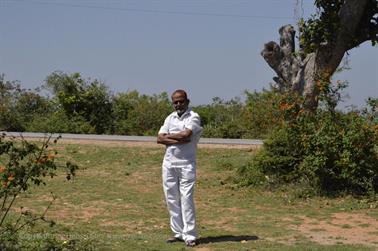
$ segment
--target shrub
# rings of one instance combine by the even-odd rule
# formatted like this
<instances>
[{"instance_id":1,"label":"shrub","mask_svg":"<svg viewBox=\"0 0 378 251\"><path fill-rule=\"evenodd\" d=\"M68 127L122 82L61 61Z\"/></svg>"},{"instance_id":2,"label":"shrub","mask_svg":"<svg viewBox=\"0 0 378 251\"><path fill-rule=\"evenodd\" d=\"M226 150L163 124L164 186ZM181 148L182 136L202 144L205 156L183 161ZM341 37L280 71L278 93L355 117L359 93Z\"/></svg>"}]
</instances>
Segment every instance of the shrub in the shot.
<instances>
[{"instance_id":1,"label":"shrub","mask_svg":"<svg viewBox=\"0 0 378 251\"><path fill-rule=\"evenodd\" d=\"M80 73L67 74L62 72L56 71L49 75L46 79L44 87L50 90L54 94L60 109L64 111L66 116L71 120L76 121L77 119L86 121L95 131L95 133L100 134L112 132L112 121L113 123L111 96L107 86L102 82L98 80L86 80L81 77ZM68 132L75 133L72 131L66 131Z\"/></svg>"},{"instance_id":2,"label":"shrub","mask_svg":"<svg viewBox=\"0 0 378 251\"><path fill-rule=\"evenodd\" d=\"M68 117L63 110L59 110L49 114L45 116L34 116L33 120L26 124L26 131L31 132L59 133L67 133L88 134L95 134L96 130L94 126L92 126L89 122L79 115Z\"/></svg>"},{"instance_id":3,"label":"shrub","mask_svg":"<svg viewBox=\"0 0 378 251\"><path fill-rule=\"evenodd\" d=\"M241 122L245 130L244 138L266 138L275 128L280 126L283 121L282 114L279 109L280 95L274 89L268 90L263 89L261 92L250 92L246 91L246 100L245 109L243 113Z\"/></svg>"},{"instance_id":4,"label":"shrub","mask_svg":"<svg viewBox=\"0 0 378 251\"><path fill-rule=\"evenodd\" d=\"M8 81L4 79L4 75L0 75L0 130L15 131L24 131L27 123L37 114L41 115L50 109L50 106L48 100L40 95L35 91L22 89L20 85L17 81Z\"/></svg>"},{"instance_id":5,"label":"shrub","mask_svg":"<svg viewBox=\"0 0 378 251\"><path fill-rule=\"evenodd\" d=\"M24 193L32 186L44 185L46 176L52 177L56 176L58 169L63 168L66 172L66 178L69 180L75 173L77 166L69 162L64 164L56 160L56 151L48 147L51 145L50 136L40 145L26 141L24 138L19 141L14 138L6 138L5 134L0 135L0 183L0 250L21 250L18 238L19 231L29 226L33 226L36 221L44 221L53 224L53 222L46 219L45 214L49 206L39 216L22 208L20 213L17 217L11 208L13 207L15 201L20 195ZM54 142L56 144L57 138Z\"/></svg>"},{"instance_id":6,"label":"shrub","mask_svg":"<svg viewBox=\"0 0 378 251\"><path fill-rule=\"evenodd\" d=\"M114 121L116 134L135 135L151 135L155 136L162 125L166 116L173 111L168 96L168 94L164 92L158 95L142 95L135 91L125 93L120 93L114 97L113 104Z\"/></svg>"},{"instance_id":7,"label":"shrub","mask_svg":"<svg viewBox=\"0 0 378 251\"><path fill-rule=\"evenodd\" d=\"M279 105L282 121L281 126L275 129L265 142L262 150L258 152L249 165L239 170L239 176L243 176L240 182L248 184L248 179L252 179L251 185L256 176L248 172L257 172L257 177L261 176L259 172L267 176L266 180L275 185L286 184L297 184L311 194L338 194L344 192L359 195L372 195L378 192L378 153L377 149L378 143L376 104L376 99L369 99L367 104L371 107L360 111L352 111L345 113L336 111L336 107L341 98L340 90L346 87L346 83L338 81L336 86L326 82L316 83L319 90L319 107L314 111L303 111L304 103L303 97L290 93L283 94L280 98Z\"/></svg>"},{"instance_id":8,"label":"shrub","mask_svg":"<svg viewBox=\"0 0 378 251\"><path fill-rule=\"evenodd\" d=\"M200 114L201 122L204 128L202 135L204 137L227 138L243 138L245 134L245 129L242 122L242 117L245 107L239 98L235 98L228 101L224 101L218 97L214 97L211 105L205 105L194 107L194 111Z\"/></svg>"},{"instance_id":9,"label":"shrub","mask_svg":"<svg viewBox=\"0 0 378 251\"><path fill-rule=\"evenodd\" d=\"M375 149L377 145L377 137L372 126L357 112L350 112L346 114L327 111L319 111L316 115L304 113L300 114L295 120L274 131L264 143L264 148L255 157L250 167L240 171L244 173L255 170L259 170L270 178L270 181L276 184L283 183L289 183L306 184L318 193L329 194L344 192L355 194L370 194L378 192L378 155Z\"/></svg>"}]
</instances>

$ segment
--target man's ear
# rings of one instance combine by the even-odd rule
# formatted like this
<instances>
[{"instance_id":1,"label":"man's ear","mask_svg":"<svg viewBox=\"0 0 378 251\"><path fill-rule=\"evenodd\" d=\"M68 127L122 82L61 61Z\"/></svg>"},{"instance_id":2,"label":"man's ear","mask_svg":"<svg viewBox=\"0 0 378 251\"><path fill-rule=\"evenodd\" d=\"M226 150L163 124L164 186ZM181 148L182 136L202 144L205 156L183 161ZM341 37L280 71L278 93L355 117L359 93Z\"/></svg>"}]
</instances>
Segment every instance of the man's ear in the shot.
<instances>
[{"instance_id":1,"label":"man's ear","mask_svg":"<svg viewBox=\"0 0 378 251\"><path fill-rule=\"evenodd\" d=\"M190 101L188 98L187 100L188 106L190 102Z\"/></svg>"}]
</instances>

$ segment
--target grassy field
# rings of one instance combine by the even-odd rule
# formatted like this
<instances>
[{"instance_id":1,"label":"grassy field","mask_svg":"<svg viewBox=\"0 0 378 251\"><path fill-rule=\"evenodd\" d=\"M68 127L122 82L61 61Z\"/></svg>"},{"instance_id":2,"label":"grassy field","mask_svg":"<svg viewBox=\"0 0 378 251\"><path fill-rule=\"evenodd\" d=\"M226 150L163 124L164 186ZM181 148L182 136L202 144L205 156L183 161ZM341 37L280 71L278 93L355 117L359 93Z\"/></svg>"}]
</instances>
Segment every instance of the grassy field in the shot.
<instances>
[{"instance_id":1,"label":"grassy field","mask_svg":"<svg viewBox=\"0 0 378 251\"><path fill-rule=\"evenodd\" d=\"M358 200L348 197L340 199L319 198L303 199L297 198L294 192L280 191L271 192L262 189L238 188L231 179L235 169L249 160L255 151L248 149L227 149L200 147L198 155L198 174L195 196L200 244L194 250L363 250L378 250L378 212L375 201ZM37 239L52 235L62 239L69 237L93 243L98 250L187 250L182 243L166 244L165 240L171 236L161 183L161 163L165 148L148 145L98 144L71 144L61 142L58 146L59 155L77 163L81 168L73 181L68 181L61 175L47 182L47 186L34 188L18 199L16 207L22 206L36 212L43 210L51 199L50 191L58 197L48 212L47 217L56 221L57 225L51 228L40 223L23 237Z\"/></svg>"}]
</instances>

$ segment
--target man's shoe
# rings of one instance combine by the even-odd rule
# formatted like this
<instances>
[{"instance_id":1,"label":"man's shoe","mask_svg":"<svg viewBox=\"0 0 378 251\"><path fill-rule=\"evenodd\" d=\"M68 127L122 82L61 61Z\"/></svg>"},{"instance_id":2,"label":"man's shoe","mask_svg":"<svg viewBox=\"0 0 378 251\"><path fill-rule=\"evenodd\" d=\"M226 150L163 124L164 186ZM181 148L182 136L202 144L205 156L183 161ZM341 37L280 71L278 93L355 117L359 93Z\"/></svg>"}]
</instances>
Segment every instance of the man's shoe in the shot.
<instances>
[{"instance_id":1,"label":"man's shoe","mask_svg":"<svg viewBox=\"0 0 378 251\"><path fill-rule=\"evenodd\" d=\"M179 238L175 237L173 237L171 238L166 240L166 243L172 243L179 242L183 242L183 240Z\"/></svg>"},{"instance_id":2,"label":"man's shoe","mask_svg":"<svg viewBox=\"0 0 378 251\"><path fill-rule=\"evenodd\" d=\"M196 241L194 240L189 240L185 241L186 246L188 247L192 247L196 246Z\"/></svg>"}]
</instances>

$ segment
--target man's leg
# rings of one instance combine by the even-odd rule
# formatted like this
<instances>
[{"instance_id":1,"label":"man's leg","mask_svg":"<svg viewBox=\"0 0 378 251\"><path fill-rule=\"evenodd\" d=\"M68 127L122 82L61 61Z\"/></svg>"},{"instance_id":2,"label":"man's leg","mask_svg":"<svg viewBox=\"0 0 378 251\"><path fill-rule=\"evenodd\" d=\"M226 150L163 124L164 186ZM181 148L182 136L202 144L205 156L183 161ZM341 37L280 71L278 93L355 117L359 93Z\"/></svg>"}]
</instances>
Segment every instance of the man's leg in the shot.
<instances>
[{"instance_id":1,"label":"man's leg","mask_svg":"<svg viewBox=\"0 0 378 251\"><path fill-rule=\"evenodd\" d=\"M184 226L182 219L182 214L180 198L179 183L179 171L175 168L168 168L163 166L163 178L163 185L166 201L170 216L170 226L175 235L176 238L183 239L182 235Z\"/></svg>"},{"instance_id":2,"label":"man's leg","mask_svg":"<svg viewBox=\"0 0 378 251\"><path fill-rule=\"evenodd\" d=\"M194 198L194 188L196 176L196 168L195 164L191 164L181 170L180 181L181 205L184 224L183 233L183 237L185 241L196 240L197 236L196 227L195 211Z\"/></svg>"}]
</instances>

